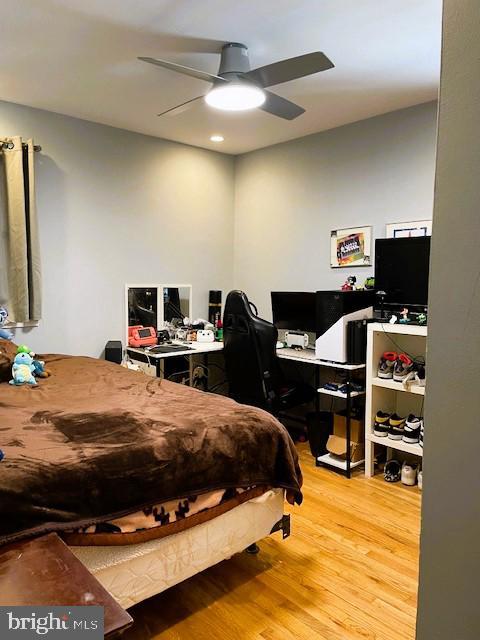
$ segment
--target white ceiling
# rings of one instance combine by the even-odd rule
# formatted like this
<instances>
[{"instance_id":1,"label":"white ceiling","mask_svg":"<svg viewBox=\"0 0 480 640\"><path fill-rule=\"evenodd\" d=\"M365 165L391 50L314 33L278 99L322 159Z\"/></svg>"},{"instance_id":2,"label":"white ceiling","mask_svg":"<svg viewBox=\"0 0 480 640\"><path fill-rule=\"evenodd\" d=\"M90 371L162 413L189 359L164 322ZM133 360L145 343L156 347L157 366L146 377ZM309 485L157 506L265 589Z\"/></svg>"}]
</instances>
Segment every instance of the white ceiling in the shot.
<instances>
[{"instance_id":1,"label":"white ceiling","mask_svg":"<svg viewBox=\"0 0 480 640\"><path fill-rule=\"evenodd\" d=\"M441 16L441 0L0 0L0 98L164 138L235 154L244 152L397 109L436 99L439 79ZM305 107L307 112L292 122L259 111L230 114L214 111L202 102L180 115L158 118L155 114L203 93L211 86L207 83L136 61L137 56L156 57L215 73L218 69L220 45L225 41L244 42L249 48L251 66L255 67L316 50L324 51L336 65L332 70L273 87L277 93ZM211 134L221 133L226 140L219 145L208 141Z\"/></svg>"}]
</instances>

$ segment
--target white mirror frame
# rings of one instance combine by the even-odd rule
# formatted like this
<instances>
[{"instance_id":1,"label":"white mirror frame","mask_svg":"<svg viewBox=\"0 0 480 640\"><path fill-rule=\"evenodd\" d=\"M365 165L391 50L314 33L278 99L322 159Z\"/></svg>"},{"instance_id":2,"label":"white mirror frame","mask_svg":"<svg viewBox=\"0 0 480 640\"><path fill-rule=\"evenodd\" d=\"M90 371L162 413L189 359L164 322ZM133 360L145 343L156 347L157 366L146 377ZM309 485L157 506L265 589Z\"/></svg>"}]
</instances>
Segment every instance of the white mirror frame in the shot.
<instances>
[{"instance_id":1,"label":"white mirror frame","mask_svg":"<svg viewBox=\"0 0 480 640\"><path fill-rule=\"evenodd\" d=\"M125 324L125 346L128 347L128 316L128 292L130 288L134 288L157 289L157 331L162 328L164 324L163 307L163 288L189 288L189 318L192 320L194 318L192 309L193 299L192 284L143 284L126 284L125 287L124 310ZM158 303L161 299L162 304Z\"/></svg>"}]
</instances>

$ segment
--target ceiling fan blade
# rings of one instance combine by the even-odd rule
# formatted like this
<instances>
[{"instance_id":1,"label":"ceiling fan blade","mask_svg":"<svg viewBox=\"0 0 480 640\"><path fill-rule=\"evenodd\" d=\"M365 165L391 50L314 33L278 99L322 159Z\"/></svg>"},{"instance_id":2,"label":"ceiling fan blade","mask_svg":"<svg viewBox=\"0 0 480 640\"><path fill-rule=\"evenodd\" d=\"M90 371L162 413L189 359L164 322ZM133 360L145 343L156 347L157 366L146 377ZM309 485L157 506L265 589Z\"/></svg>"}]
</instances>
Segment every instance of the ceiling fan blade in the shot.
<instances>
[{"instance_id":1,"label":"ceiling fan blade","mask_svg":"<svg viewBox=\"0 0 480 640\"><path fill-rule=\"evenodd\" d=\"M201 95L187 101L181 104L166 110L156 115L158 116L162 116L167 114L172 116L174 115L178 115L182 113L188 109L192 103L204 97L205 96Z\"/></svg>"},{"instance_id":2,"label":"ceiling fan blade","mask_svg":"<svg viewBox=\"0 0 480 640\"><path fill-rule=\"evenodd\" d=\"M335 66L324 53L320 52L311 53L287 59L249 71L243 75L263 87L268 87L313 74L333 68Z\"/></svg>"},{"instance_id":3,"label":"ceiling fan blade","mask_svg":"<svg viewBox=\"0 0 480 640\"><path fill-rule=\"evenodd\" d=\"M217 82L228 82L223 78L213 74L174 63L168 61L160 60L149 57L138 57L139 60L164 68L186 75L212 83Z\"/></svg>"},{"instance_id":4,"label":"ceiling fan blade","mask_svg":"<svg viewBox=\"0 0 480 640\"><path fill-rule=\"evenodd\" d=\"M271 114L287 120L292 120L304 113L305 109L294 103L274 93L265 90L266 98L265 102L259 108Z\"/></svg>"}]
</instances>

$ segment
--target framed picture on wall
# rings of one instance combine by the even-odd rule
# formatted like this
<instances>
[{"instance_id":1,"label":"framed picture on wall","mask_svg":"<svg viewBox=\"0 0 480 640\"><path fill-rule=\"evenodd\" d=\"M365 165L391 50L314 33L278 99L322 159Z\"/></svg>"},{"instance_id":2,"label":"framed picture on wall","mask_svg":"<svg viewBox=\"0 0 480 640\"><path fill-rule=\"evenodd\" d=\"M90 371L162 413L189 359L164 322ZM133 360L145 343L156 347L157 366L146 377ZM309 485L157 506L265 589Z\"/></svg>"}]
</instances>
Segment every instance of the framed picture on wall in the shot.
<instances>
[{"instance_id":1,"label":"framed picture on wall","mask_svg":"<svg viewBox=\"0 0 480 640\"><path fill-rule=\"evenodd\" d=\"M359 227L335 230L331 231L331 268L370 266L371 262L372 226Z\"/></svg>"},{"instance_id":2,"label":"framed picture on wall","mask_svg":"<svg viewBox=\"0 0 480 640\"><path fill-rule=\"evenodd\" d=\"M392 223L386 225L386 238L403 238L408 237L431 236L432 230L432 220L420 220L420 221Z\"/></svg>"}]
</instances>

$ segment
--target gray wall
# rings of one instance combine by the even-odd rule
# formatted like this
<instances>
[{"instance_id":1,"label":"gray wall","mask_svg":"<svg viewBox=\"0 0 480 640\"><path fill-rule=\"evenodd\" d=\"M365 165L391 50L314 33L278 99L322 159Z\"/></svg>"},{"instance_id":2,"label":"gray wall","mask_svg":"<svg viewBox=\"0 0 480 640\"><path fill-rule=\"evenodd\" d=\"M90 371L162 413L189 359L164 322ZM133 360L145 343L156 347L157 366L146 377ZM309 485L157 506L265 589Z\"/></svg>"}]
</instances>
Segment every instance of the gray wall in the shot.
<instances>
[{"instance_id":1,"label":"gray wall","mask_svg":"<svg viewBox=\"0 0 480 640\"><path fill-rule=\"evenodd\" d=\"M270 290L309 290L338 288L349 274L357 275L360 282L373 273L373 268L330 269L330 230L337 228L362 225L373 225L374 237L385 237L385 223L432 218L435 156L436 103L429 103L260 150L238 157L236 161L235 230L235 257L234 278L235 286L245 290L266 317L270 316Z\"/></svg>"},{"instance_id":2,"label":"gray wall","mask_svg":"<svg viewBox=\"0 0 480 640\"><path fill-rule=\"evenodd\" d=\"M42 252L44 307L43 319L39 327L25 333L17 329L17 338L37 350L100 355L107 339L122 339L124 332L124 283L192 283L194 296L194 315L207 314L208 288L228 290L232 283L234 159L228 156L55 114L7 103L0 103L0 132L2 136L16 135L31 136L44 148L36 159L37 199Z\"/></svg>"},{"instance_id":3,"label":"gray wall","mask_svg":"<svg viewBox=\"0 0 480 640\"><path fill-rule=\"evenodd\" d=\"M477 640L480 636L480 462L480 257L479 244L480 222L480 37L480 3L476 0L445 0L438 149L431 264L430 315L428 346L428 385L425 410L425 445L419 600L417 640Z\"/></svg>"},{"instance_id":4,"label":"gray wall","mask_svg":"<svg viewBox=\"0 0 480 640\"><path fill-rule=\"evenodd\" d=\"M44 149L37 157L37 196L43 264L44 315L39 327L27 331L17 330L16 340L27 342L34 350L100 355L107 338L124 338L123 290L125 282L177 282L193 284L195 316L206 314L208 288L230 289L233 285L245 289L266 317L270 316L269 292L273 289L300 289L337 288L351 272L363 280L374 268L332 270L329 266L330 229L365 224L373 224L375 237L384 235L386 222L430 218L432 213L436 104L425 104L243 155L237 158L26 107L0 102L0 134L32 136Z\"/></svg>"}]
</instances>

